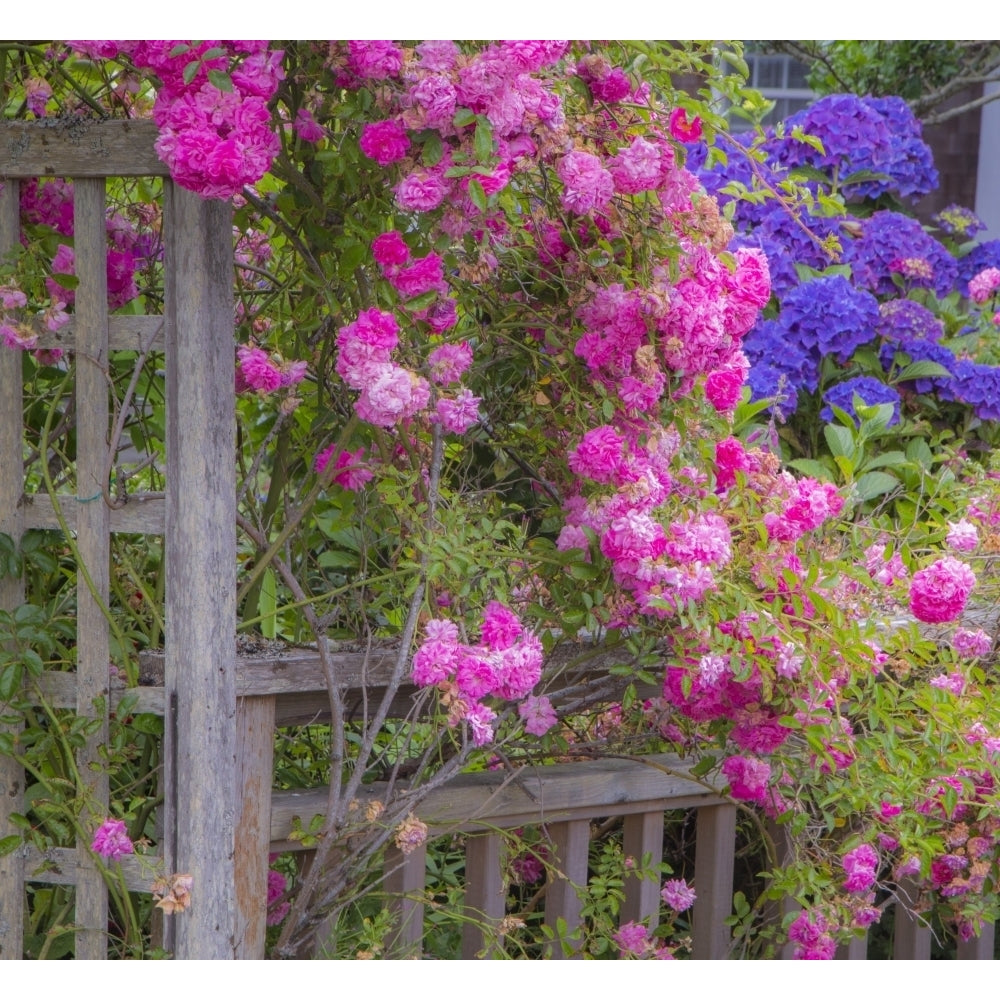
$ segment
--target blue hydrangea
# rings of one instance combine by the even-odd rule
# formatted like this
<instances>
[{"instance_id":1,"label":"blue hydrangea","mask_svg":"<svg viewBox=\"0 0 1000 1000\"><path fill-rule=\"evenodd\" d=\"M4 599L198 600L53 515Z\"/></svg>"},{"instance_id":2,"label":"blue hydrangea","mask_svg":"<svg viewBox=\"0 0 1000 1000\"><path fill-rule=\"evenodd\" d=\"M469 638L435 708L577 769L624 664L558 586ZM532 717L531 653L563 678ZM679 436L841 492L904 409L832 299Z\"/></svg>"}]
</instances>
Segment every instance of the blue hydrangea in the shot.
<instances>
[{"instance_id":1,"label":"blue hydrangea","mask_svg":"<svg viewBox=\"0 0 1000 1000\"><path fill-rule=\"evenodd\" d=\"M957 266L957 282L956 287L965 295L969 281L983 270L992 267L1000 268L1000 240L990 240L977 245L966 255L958 259Z\"/></svg>"},{"instance_id":2,"label":"blue hydrangea","mask_svg":"<svg viewBox=\"0 0 1000 1000\"><path fill-rule=\"evenodd\" d=\"M956 261L942 244L927 233L916 219L896 212L880 210L862 222L862 237L846 242L844 249L844 262L850 264L855 281L860 285L879 295L894 295L898 290L891 265L900 260L915 258L926 260L932 268L932 278L927 283L920 279L909 279L910 284L932 288L939 296L945 296L956 287L958 268Z\"/></svg>"},{"instance_id":3,"label":"blue hydrangea","mask_svg":"<svg viewBox=\"0 0 1000 1000\"><path fill-rule=\"evenodd\" d=\"M735 213L732 220L735 228L745 230L758 224L774 203L772 199L764 198L759 204L739 198L720 190L733 182L737 182L752 191L760 189L758 174L772 187L779 185L781 178L771 162L752 162L748 149L756 137L756 133L737 133L731 137L717 136L716 145L726 155L726 163L717 161L710 167L706 166L708 147L704 142L687 147L685 167L699 179L707 192L716 196L720 207L735 201ZM773 129L765 133L773 136Z\"/></svg>"},{"instance_id":4,"label":"blue hydrangea","mask_svg":"<svg viewBox=\"0 0 1000 1000\"><path fill-rule=\"evenodd\" d=\"M910 299L891 299L879 305L880 318L877 328L878 335L888 340L914 339L937 343L944 334L944 324L930 309Z\"/></svg>"},{"instance_id":5,"label":"blue hydrangea","mask_svg":"<svg viewBox=\"0 0 1000 1000\"><path fill-rule=\"evenodd\" d=\"M832 178L842 179L863 170L885 176L844 186L844 196L876 198L887 193L913 201L936 189L939 179L930 148L923 142L920 125L902 98L874 98L845 94L827 95L785 120L785 136L769 144L777 161L787 167L812 167ZM794 126L822 141L823 152L806 143L790 137Z\"/></svg>"},{"instance_id":6,"label":"blue hydrangea","mask_svg":"<svg viewBox=\"0 0 1000 1000\"><path fill-rule=\"evenodd\" d=\"M754 401L782 394L788 398L778 406L782 413L787 416L795 411L799 390L815 391L818 386L819 372L818 361L789 341L785 328L778 320L761 320L744 338L741 346L751 365L748 380Z\"/></svg>"},{"instance_id":7,"label":"blue hydrangea","mask_svg":"<svg viewBox=\"0 0 1000 1000\"><path fill-rule=\"evenodd\" d=\"M959 402L971 406L976 416L983 420L1000 420L1000 367L981 364L968 360L963 359L955 361L954 376L940 387L939 394L942 399Z\"/></svg>"},{"instance_id":8,"label":"blue hydrangea","mask_svg":"<svg viewBox=\"0 0 1000 1000\"><path fill-rule=\"evenodd\" d=\"M938 213L931 217L932 221L944 232L964 240L970 239L978 233L986 229L985 223L969 209L957 204L952 204L947 206Z\"/></svg>"},{"instance_id":9,"label":"blue hydrangea","mask_svg":"<svg viewBox=\"0 0 1000 1000\"><path fill-rule=\"evenodd\" d=\"M826 404L820 412L821 418L828 422L834 421L834 417L831 407L835 406L844 411L857 417L854 399L855 394L860 397L864 404L872 406L887 403L893 404L893 414L887 426L893 426L899 422L900 404L900 396L894 388L871 376L859 376L833 386L823 394L823 399Z\"/></svg>"},{"instance_id":10,"label":"blue hydrangea","mask_svg":"<svg viewBox=\"0 0 1000 1000\"><path fill-rule=\"evenodd\" d=\"M874 340L879 319L878 301L868 291L854 287L843 275L826 275L814 279L790 291L781 302L780 324L786 332L786 341L798 347L818 364L823 356L832 355L842 362L846 362L858 347Z\"/></svg>"}]
</instances>

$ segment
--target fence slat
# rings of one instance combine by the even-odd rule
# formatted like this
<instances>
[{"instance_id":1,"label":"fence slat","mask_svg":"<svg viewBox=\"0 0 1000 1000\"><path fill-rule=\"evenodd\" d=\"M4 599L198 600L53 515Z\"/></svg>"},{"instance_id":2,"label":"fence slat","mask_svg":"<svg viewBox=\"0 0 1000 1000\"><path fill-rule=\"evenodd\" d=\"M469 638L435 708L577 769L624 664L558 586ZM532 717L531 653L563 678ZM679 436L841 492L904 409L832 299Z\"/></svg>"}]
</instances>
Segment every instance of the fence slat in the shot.
<instances>
[{"instance_id":1,"label":"fence slat","mask_svg":"<svg viewBox=\"0 0 1000 1000\"><path fill-rule=\"evenodd\" d=\"M237 776L235 667L236 651L236 498L232 216L231 205L206 200L164 181L167 414L166 539L165 548L166 702L174 727L168 785L179 793L165 833L175 871L193 876L192 906L176 924L176 959L233 959L236 946L234 868Z\"/></svg>"},{"instance_id":2,"label":"fence slat","mask_svg":"<svg viewBox=\"0 0 1000 1000\"><path fill-rule=\"evenodd\" d=\"M931 943L931 928L904 906L897 903L895 907L895 924L893 960L926 960L930 959ZM918 889L910 880L899 883L898 894L904 900L914 900L918 894Z\"/></svg>"},{"instance_id":3,"label":"fence slat","mask_svg":"<svg viewBox=\"0 0 1000 1000\"><path fill-rule=\"evenodd\" d=\"M867 960L868 937L867 932L864 936L852 938L846 945L839 946L834 957L838 960Z\"/></svg>"},{"instance_id":4,"label":"fence slat","mask_svg":"<svg viewBox=\"0 0 1000 1000\"><path fill-rule=\"evenodd\" d=\"M0 346L0 532L10 536L17 545L23 531L23 509L19 503L24 485L22 433L23 414L22 361L20 352ZM20 959L22 955L22 928L24 917L24 895L21 860L16 851L0 857L0 959ZM17 835L18 831L11 822L11 815L22 811L24 784L24 770L10 757L0 754L0 838ZM19 184L15 181L9 181L0 186L0 259L17 244L19 236ZM0 577L0 608L11 610L23 601L23 582L20 578ZM0 733L14 735L19 727L0 726Z\"/></svg>"},{"instance_id":5,"label":"fence slat","mask_svg":"<svg viewBox=\"0 0 1000 1000\"><path fill-rule=\"evenodd\" d=\"M492 933L504 916L506 900L501 868L502 838L496 834L478 834L467 837L465 855L465 921L462 932L462 959L476 959L492 939Z\"/></svg>"},{"instance_id":6,"label":"fence slat","mask_svg":"<svg viewBox=\"0 0 1000 1000\"><path fill-rule=\"evenodd\" d=\"M633 858L638 868L644 856L651 855L651 864L655 866L662 861L664 817L660 810L626 816L624 820L623 839L623 851L626 858ZM660 906L659 881L628 873L625 882L625 897L621 911L621 922L626 923L631 921L642 922L651 930L657 925Z\"/></svg>"},{"instance_id":7,"label":"fence slat","mask_svg":"<svg viewBox=\"0 0 1000 1000\"><path fill-rule=\"evenodd\" d=\"M77 434L77 543L79 554L77 589L77 715L99 719L99 724L77 756L79 771L89 787L82 818L84 842L88 827L93 828L107 816L109 788L107 772L90 764L100 765L100 748L108 743L109 625L106 615L110 589L109 510L103 499L103 471L107 458L109 422L109 374L106 263L105 179L79 179L74 185L76 275L79 282L75 298ZM107 959L107 886L88 850L89 843L79 843L80 866L76 897L76 959Z\"/></svg>"},{"instance_id":8,"label":"fence slat","mask_svg":"<svg viewBox=\"0 0 1000 1000\"><path fill-rule=\"evenodd\" d=\"M265 955L266 919L267 912L266 895L270 833L270 807L273 772L273 754L275 719L275 697L241 698L237 704L238 772L239 808L235 839L236 854L235 858L237 918L236 959L263 959Z\"/></svg>"},{"instance_id":9,"label":"fence slat","mask_svg":"<svg viewBox=\"0 0 1000 1000\"><path fill-rule=\"evenodd\" d=\"M966 941L959 941L957 947L957 960L992 960L994 956L995 944L995 924L990 923L984 925L979 936Z\"/></svg>"},{"instance_id":10,"label":"fence slat","mask_svg":"<svg viewBox=\"0 0 1000 1000\"><path fill-rule=\"evenodd\" d=\"M549 957L556 959L581 957L578 949L580 944L578 931L581 923L582 904L575 888L588 884L588 868L590 825L588 820L574 820L569 822L550 824L549 831L553 849L553 864L558 874L551 878L546 888L545 923L556 933ZM565 922L565 936L560 935L557 928L557 922L561 917ZM572 947L569 955L564 953L563 943Z\"/></svg>"},{"instance_id":11,"label":"fence slat","mask_svg":"<svg viewBox=\"0 0 1000 1000\"><path fill-rule=\"evenodd\" d=\"M418 956L422 947L424 910L423 896L426 876L426 842L412 849L409 854L405 854L392 844L386 849L385 866L386 875L384 886L390 897L389 908L395 918L394 929L386 943L387 957L394 958L411 957L415 952Z\"/></svg>"},{"instance_id":12,"label":"fence slat","mask_svg":"<svg viewBox=\"0 0 1000 1000\"><path fill-rule=\"evenodd\" d=\"M736 821L737 811L735 805L727 803L722 805L708 806L699 809L697 815L694 886L696 891L696 900L693 911L693 958L713 960L727 958L730 946L730 932L724 922L732 913Z\"/></svg>"}]
</instances>

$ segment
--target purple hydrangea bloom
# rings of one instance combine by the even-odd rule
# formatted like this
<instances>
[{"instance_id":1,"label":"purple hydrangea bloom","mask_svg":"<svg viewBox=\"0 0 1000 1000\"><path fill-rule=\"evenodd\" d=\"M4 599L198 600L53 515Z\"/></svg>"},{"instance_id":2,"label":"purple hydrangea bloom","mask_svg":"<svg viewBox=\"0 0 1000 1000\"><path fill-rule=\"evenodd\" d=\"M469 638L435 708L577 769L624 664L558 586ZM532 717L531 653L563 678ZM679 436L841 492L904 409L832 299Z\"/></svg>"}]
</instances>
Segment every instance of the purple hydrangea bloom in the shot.
<instances>
[{"instance_id":1,"label":"purple hydrangea bloom","mask_svg":"<svg viewBox=\"0 0 1000 1000\"><path fill-rule=\"evenodd\" d=\"M747 379L754 401L779 395L784 397L777 408L787 417L795 411L799 390L815 391L818 386L819 372L819 360L794 343L789 342L785 328L779 320L759 321L744 339L742 346L751 366Z\"/></svg>"},{"instance_id":2,"label":"purple hydrangea bloom","mask_svg":"<svg viewBox=\"0 0 1000 1000\"><path fill-rule=\"evenodd\" d=\"M730 137L717 136L716 145L726 156L726 162L716 161L709 168L706 164L709 147L704 142L688 146L684 166L699 179L708 193L716 196L720 207L735 201L734 227L741 230L758 225L774 203L768 198L761 203L750 202L721 190L734 181L750 190L759 190L758 174L770 187L777 187L785 173L784 169L775 169L773 158L763 162L751 162L752 155L747 151L756 137L756 133L738 133ZM773 138L773 130L767 129L764 134Z\"/></svg>"},{"instance_id":3,"label":"purple hydrangea bloom","mask_svg":"<svg viewBox=\"0 0 1000 1000\"><path fill-rule=\"evenodd\" d=\"M818 241L832 235L841 235L841 219L816 216L802 212L797 220L781 204L769 202L758 211L759 223L750 233L737 236L732 246L759 246L768 256L772 291L780 297L801 282L795 265L802 265L820 271L833 264Z\"/></svg>"},{"instance_id":4,"label":"purple hydrangea bloom","mask_svg":"<svg viewBox=\"0 0 1000 1000\"><path fill-rule=\"evenodd\" d=\"M974 247L966 256L959 258L957 265L957 282L956 287L965 295L969 281L984 269L992 267L1000 267L1000 239L983 242Z\"/></svg>"},{"instance_id":5,"label":"purple hydrangea bloom","mask_svg":"<svg viewBox=\"0 0 1000 1000\"><path fill-rule=\"evenodd\" d=\"M918 278L911 279L913 284L932 288L939 296L945 296L956 287L958 268L955 260L943 245L928 234L916 219L896 212L881 210L862 222L862 236L844 246L844 262L850 264L855 282L862 287L880 295L894 295L898 290L891 265L901 260L917 258L925 261L931 266L932 276L929 280Z\"/></svg>"},{"instance_id":6,"label":"purple hydrangea bloom","mask_svg":"<svg viewBox=\"0 0 1000 1000\"><path fill-rule=\"evenodd\" d=\"M835 385L822 396L826 404L820 412L821 418L828 422L833 421L834 417L831 407L835 406L844 411L857 417L854 399L855 394L860 397L864 404L871 406L887 403L893 404L893 414L887 426L892 426L899 423L899 410L900 398L897 391L874 377L860 376Z\"/></svg>"},{"instance_id":7,"label":"purple hydrangea bloom","mask_svg":"<svg viewBox=\"0 0 1000 1000\"><path fill-rule=\"evenodd\" d=\"M944 232L966 240L971 238L986 228L985 224L969 209L957 204L950 204L932 217L932 221Z\"/></svg>"},{"instance_id":8,"label":"purple hydrangea bloom","mask_svg":"<svg viewBox=\"0 0 1000 1000\"><path fill-rule=\"evenodd\" d=\"M842 190L846 196L876 198L887 192L914 201L937 188L939 181L931 150L922 140L921 127L904 101L899 97L873 98L842 93L824 97L786 119L786 135L772 144L774 157L786 167L811 167L841 181L853 174L864 171L883 176L845 185ZM821 140L823 151L790 136L794 127Z\"/></svg>"},{"instance_id":9,"label":"purple hydrangea bloom","mask_svg":"<svg viewBox=\"0 0 1000 1000\"><path fill-rule=\"evenodd\" d=\"M842 362L846 362L858 347L874 339L879 318L878 302L868 291L854 287L843 275L829 275L819 277L790 291L782 301L779 322L786 332L786 344L793 344L815 360L817 365L823 356L832 355Z\"/></svg>"},{"instance_id":10,"label":"purple hydrangea bloom","mask_svg":"<svg viewBox=\"0 0 1000 1000\"><path fill-rule=\"evenodd\" d=\"M916 339L936 343L940 340L944 332L943 322L926 307L910 299L892 299L879 304L880 319L877 328L878 335L887 340L895 341Z\"/></svg>"},{"instance_id":11,"label":"purple hydrangea bloom","mask_svg":"<svg viewBox=\"0 0 1000 1000\"><path fill-rule=\"evenodd\" d=\"M939 393L942 399L964 403L971 406L976 416L983 420L1000 420L1000 368L963 359L955 361L954 377L940 386Z\"/></svg>"}]
</instances>

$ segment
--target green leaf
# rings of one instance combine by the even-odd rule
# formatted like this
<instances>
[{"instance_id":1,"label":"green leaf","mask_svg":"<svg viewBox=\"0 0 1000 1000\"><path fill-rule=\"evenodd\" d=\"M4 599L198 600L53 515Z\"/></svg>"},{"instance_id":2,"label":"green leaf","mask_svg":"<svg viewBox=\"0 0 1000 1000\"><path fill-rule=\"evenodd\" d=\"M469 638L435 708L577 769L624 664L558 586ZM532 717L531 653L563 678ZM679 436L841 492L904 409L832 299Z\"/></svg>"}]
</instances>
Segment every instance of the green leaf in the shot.
<instances>
[{"instance_id":1,"label":"green leaf","mask_svg":"<svg viewBox=\"0 0 1000 1000\"><path fill-rule=\"evenodd\" d=\"M845 427L832 424L827 424L824 428L824 435L833 457L846 457L852 455L854 448L854 441L852 431Z\"/></svg>"},{"instance_id":2,"label":"green leaf","mask_svg":"<svg viewBox=\"0 0 1000 1000\"><path fill-rule=\"evenodd\" d=\"M906 455L901 451L895 450L875 455L865 460L860 467L860 471L868 471L874 469L895 466L903 466L906 462Z\"/></svg>"},{"instance_id":3,"label":"green leaf","mask_svg":"<svg viewBox=\"0 0 1000 1000\"><path fill-rule=\"evenodd\" d=\"M405 302L405 308L410 311L414 312L418 312L428 308L438 299L439 295L438 290L432 290L413 297Z\"/></svg>"},{"instance_id":4,"label":"green leaf","mask_svg":"<svg viewBox=\"0 0 1000 1000\"><path fill-rule=\"evenodd\" d=\"M261 617L260 628L265 638L272 640L276 638L276 579L272 568L268 567L264 572L261 582L261 588L258 603L258 613Z\"/></svg>"},{"instance_id":5,"label":"green leaf","mask_svg":"<svg viewBox=\"0 0 1000 1000\"><path fill-rule=\"evenodd\" d=\"M197 60L189 63L185 66L182 75L183 79L186 84L190 84L196 76L201 64Z\"/></svg>"},{"instance_id":6,"label":"green leaf","mask_svg":"<svg viewBox=\"0 0 1000 1000\"><path fill-rule=\"evenodd\" d=\"M711 755L706 755L692 768L690 772L693 777L702 777L709 773L716 765L717 761L715 757Z\"/></svg>"},{"instance_id":7,"label":"green leaf","mask_svg":"<svg viewBox=\"0 0 1000 1000\"><path fill-rule=\"evenodd\" d=\"M468 186L468 193L473 204L483 213L487 212L488 208L488 198L481 183L475 179L470 179Z\"/></svg>"},{"instance_id":8,"label":"green leaf","mask_svg":"<svg viewBox=\"0 0 1000 1000\"><path fill-rule=\"evenodd\" d=\"M833 482L833 477L829 468L819 461L811 459L795 459L785 463L795 469L819 481Z\"/></svg>"},{"instance_id":9,"label":"green leaf","mask_svg":"<svg viewBox=\"0 0 1000 1000\"><path fill-rule=\"evenodd\" d=\"M914 438L908 444L906 450L906 456L907 460L924 468L931 468L934 458L932 451L926 441L920 438Z\"/></svg>"},{"instance_id":10,"label":"green leaf","mask_svg":"<svg viewBox=\"0 0 1000 1000\"><path fill-rule=\"evenodd\" d=\"M876 497L886 495L900 486L900 480L895 476L884 472L874 471L866 473L857 479L856 487L858 494L862 500L870 500Z\"/></svg>"},{"instance_id":11,"label":"green leaf","mask_svg":"<svg viewBox=\"0 0 1000 1000\"><path fill-rule=\"evenodd\" d=\"M23 666L18 660L7 665L0 673L0 700L9 701L21 687L23 680Z\"/></svg>"},{"instance_id":12,"label":"green leaf","mask_svg":"<svg viewBox=\"0 0 1000 1000\"><path fill-rule=\"evenodd\" d=\"M0 858L11 853L19 847L22 841L21 837L17 835L10 835L0 839Z\"/></svg>"},{"instance_id":13,"label":"green leaf","mask_svg":"<svg viewBox=\"0 0 1000 1000\"><path fill-rule=\"evenodd\" d=\"M233 91L233 84L230 77L226 72L215 69L210 69L207 74L210 83L214 85L220 91L228 93Z\"/></svg>"},{"instance_id":14,"label":"green leaf","mask_svg":"<svg viewBox=\"0 0 1000 1000\"><path fill-rule=\"evenodd\" d=\"M479 117L474 136L474 148L479 164L488 164L493 158L493 132L488 120L483 117Z\"/></svg>"},{"instance_id":15,"label":"green leaf","mask_svg":"<svg viewBox=\"0 0 1000 1000\"><path fill-rule=\"evenodd\" d=\"M325 569L358 569L360 561L356 553L333 549L326 549L318 555L318 564Z\"/></svg>"},{"instance_id":16,"label":"green leaf","mask_svg":"<svg viewBox=\"0 0 1000 1000\"><path fill-rule=\"evenodd\" d=\"M476 120L476 114L469 109L464 107L457 110L453 118L453 123L457 128L461 128L472 123Z\"/></svg>"},{"instance_id":17,"label":"green leaf","mask_svg":"<svg viewBox=\"0 0 1000 1000\"><path fill-rule=\"evenodd\" d=\"M920 360L907 365L893 377L892 382L901 382L920 378L949 377L951 373L943 366L935 362L924 360Z\"/></svg>"},{"instance_id":18,"label":"green leaf","mask_svg":"<svg viewBox=\"0 0 1000 1000\"><path fill-rule=\"evenodd\" d=\"M443 144L439 133L435 130L428 130L423 134L427 137L423 140L422 160L423 164L428 167L436 166L440 161L443 155Z\"/></svg>"}]
</instances>

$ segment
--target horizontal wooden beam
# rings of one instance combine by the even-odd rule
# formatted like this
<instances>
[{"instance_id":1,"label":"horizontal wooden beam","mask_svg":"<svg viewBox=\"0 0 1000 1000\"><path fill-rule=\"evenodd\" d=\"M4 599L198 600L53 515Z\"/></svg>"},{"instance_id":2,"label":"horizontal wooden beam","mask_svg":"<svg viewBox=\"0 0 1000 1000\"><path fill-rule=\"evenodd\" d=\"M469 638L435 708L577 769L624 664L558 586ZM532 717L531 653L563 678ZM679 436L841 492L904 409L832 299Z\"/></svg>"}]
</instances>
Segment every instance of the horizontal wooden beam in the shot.
<instances>
[{"instance_id":1,"label":"horizontal wooden beam","mask_svg":"<svg viewBox=\"0 0 1000 1000\"><path fill-rule=\"evenodd\" d=\"M154 315L116 315L108 317L109 351L164 351L163 317ZM50 350L58 348L68 352L75 351L75 321L72 316L58 331L48 331L38 320L32 328L38 335L37 347Z\"/></svg>"},{"instance_id":2,"label":"horizontal wooden beam","mask_svg":"<svg viewBox=\"0 0 1000 1000\"><path fill-rule=\"evenodd\" d=\"M80 878L81 867L76 850L68 848L50 848L43 852L29 846L20 849L24 862L25 882L53 885L76 885ZM127 887L130 891L150 892L154 874L162 869L162 858L154 854L145 854L141 859L135 855L127 855L109 865L119 864Z\"/></svg>"},{"instance_id":3,"label":"horizontal wooden beam","mask_svg":"<svg viewBox=\"0 0 1000 1000\"><path fill-rule=\"evenodd\" d=\"M165 501L162 496L146 497L139 495L129 499L124 506L109 511L110 530L114 533L160 535L164 533L165 513ZM46 494L36 494L24 497L24 524L26 528L59 530L61 526L52 498ZM76 530L78 513L82 503L103 503L101 496L84 498L62 495L57 497L60 513L71 532Z\"/></svg>"},{"instance_id":4,"label":"horizontal wooden beam","mask_svg":"<svg viewBox=\"0 0 1000 1000\"><path fill-rule=\"evenodd\" d=\"M716 791L687 775L693 762L668 755L653 755L643 761L608 759L523 767L518 770L462 774L414 804L414 812L430 829L432 835L456 832L472 832L534 824L719 805L726 802ZM306 828L313 816L326 812L328 791L324 788L272 792L271 829L272 849L295 850L302 848L288 838L296 816ZM380 783L363 786L364 802L379 800L386 790Z\"/></svg>"},{"instance_id":5,"label":"horizontal wooden beam","mask_svg":"<svg viewBox=\"0 0 1000 1000\"><path fill-rule=\"evenodd\" d=\"M77 702L76 673L46 670L42 675L34 680L38 694L49 705L54 708L76 708ZM135 699L133 712L137 714L151 714L164 716L164 687L140 687L127 688L122 680L116 678L110 683L109 708L113 713L127 695ZM25 693L30 697L30 687Z\"/></svg>"},{"instance_id":6,"label":"horizontal wooden beam","mask_svg":"<svg viewBox=\"0 0 1000 1000\"><path fill-rule=\"evenodd\" d=\"M68 177L91 178L129 176L169 176L169 171L154 150L159 129L150 119L99 119L78 115L66 115L32 122L11 120L0 122L0 178Z\"/></svg>"}]
</instances>

